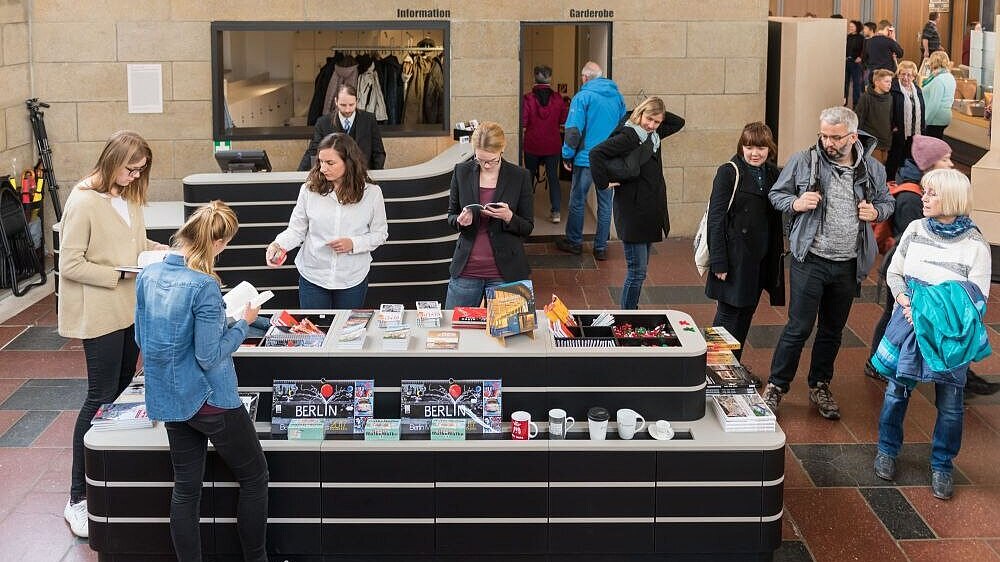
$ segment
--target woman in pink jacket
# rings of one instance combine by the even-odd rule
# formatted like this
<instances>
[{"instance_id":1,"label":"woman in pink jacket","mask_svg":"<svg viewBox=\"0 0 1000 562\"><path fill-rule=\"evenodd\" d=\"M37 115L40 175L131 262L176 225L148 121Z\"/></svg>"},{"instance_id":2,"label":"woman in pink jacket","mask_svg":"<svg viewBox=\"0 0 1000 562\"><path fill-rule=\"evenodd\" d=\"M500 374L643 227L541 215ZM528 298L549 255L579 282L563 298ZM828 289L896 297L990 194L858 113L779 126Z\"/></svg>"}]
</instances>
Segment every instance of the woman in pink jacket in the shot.
<instances>
[{"instance_id":1,"label":"woman in pink jacket","mask_svg":"<svg viewBox=\"0 0 1000 562\"><path fill-rule=\"evenodd\" d=\"M559 166L562 143L560 128L565 122L568 114L568 107L559 93L554 91L550 86L552 70L549 66L539 65L534 68L534 78L536 83L532 91L523 95L521 119L524 132L524 149L525 165L537 180L539 163L544 163L549 187L550 209L550 222L555 223L561 222L561 194L559 176Z\"/></svg>"}]
</instances>

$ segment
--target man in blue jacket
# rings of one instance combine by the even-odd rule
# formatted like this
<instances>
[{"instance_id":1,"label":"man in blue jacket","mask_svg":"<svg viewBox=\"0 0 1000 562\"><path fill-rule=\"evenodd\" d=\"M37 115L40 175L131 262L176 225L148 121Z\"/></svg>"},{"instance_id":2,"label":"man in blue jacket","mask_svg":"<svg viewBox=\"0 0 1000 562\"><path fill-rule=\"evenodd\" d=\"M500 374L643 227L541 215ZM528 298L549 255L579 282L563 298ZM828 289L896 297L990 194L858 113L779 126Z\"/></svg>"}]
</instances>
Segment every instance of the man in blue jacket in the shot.
<instances>
[{"instance_id":1,"label":"man in blue jacket","mask_svg":"<svg viewBox=\"0 0 1000 562\"><path fill-rule=\"evenodd\" d=\"M573 97L565 125L565 136L562 152L563 166L573 171L565 238L557 240L556 245L560 250L579 255L582 251L582 235L586 198L592 183L589 155L591 149L608 138L621 121L626 113L624 99L614 81L602 77L602 70L594 61L585 64L581 71L583 84L579 92ZM612 210L613 189L597 190L598 211L597 216L597 226L593 248L595 259L606 260Z\"/></svg>"}]
</instances>

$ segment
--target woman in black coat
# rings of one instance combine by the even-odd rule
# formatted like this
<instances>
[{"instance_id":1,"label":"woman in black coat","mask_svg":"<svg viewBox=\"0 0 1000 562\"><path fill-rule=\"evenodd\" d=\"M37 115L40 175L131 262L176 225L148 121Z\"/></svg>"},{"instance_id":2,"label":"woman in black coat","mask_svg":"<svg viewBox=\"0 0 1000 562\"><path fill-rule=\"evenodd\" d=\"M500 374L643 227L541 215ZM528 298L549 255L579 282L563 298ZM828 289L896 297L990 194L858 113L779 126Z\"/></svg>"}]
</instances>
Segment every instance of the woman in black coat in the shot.
<instances>
[{"instance_id":1,"label":"woman in black coat","mask_svg":"<svg viewBox=\"0 0 1000 562\"><path fill-rule=\"evenodd\" d=\"M781 214L772 207L767 194L780 173L775 165L776 149L770 129L764 123L756 122L745 125L739 141L737 152L730 161L719 167L714 180L708 208L707 233L710 258L710 271L706 284L706 296L717 301L717 310L713 325L725 327L741 344L741 349L734 352L739 358L762 291L768 291L773 306L784 306L783 235Z\"/></svg>"},{"instance_id":2,"label":"woman in black coat","mask_svg":"<svg viewBox=\"0 0 1000 562\"><path fill-rule=\"evenodd\" d=\"M623 242L627 268L620 304L622 310L637 309L641 290L646 274L652 243L661 241L669 232L669 220L660 146L660 140L679 131L684 125L684 119L666 111L663 100L657 97L650 97L640 103L622 125L606 140L590 151L590 162L594 185L599 189L615 188L613 214L617 235Z\"/></svg>"},{"instance_id":3,"label":"woman in black coat","mask_svg":"<svg viewBox=\"0 0 1000 562\"><path fill-rule=\"evenodd\" d=\"M906 160L912 156L912 144L914 135L923 134L926 127L925 119L926 109L922 92L917 83L918 73L916 65L910 61L900 61L891 87L892 105L891 121L892 129L892 142L885 166L888 180L895 180L898 171Z\"/></svg>"}]
</instances>

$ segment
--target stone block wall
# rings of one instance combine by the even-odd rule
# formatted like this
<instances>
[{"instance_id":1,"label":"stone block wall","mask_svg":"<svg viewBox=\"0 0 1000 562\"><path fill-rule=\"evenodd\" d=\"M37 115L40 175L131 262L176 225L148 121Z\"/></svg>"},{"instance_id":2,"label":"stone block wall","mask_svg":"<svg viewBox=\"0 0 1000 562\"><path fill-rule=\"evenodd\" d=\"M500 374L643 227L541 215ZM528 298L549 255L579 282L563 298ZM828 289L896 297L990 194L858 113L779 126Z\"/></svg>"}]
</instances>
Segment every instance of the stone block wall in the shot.
<instances>
[{"instance_id":1,"label":"stone block wall","mask_svg":"<svg viewBox=\"0 0 1000 562\"><path fill-rule=\"evenodd\" d=\"M4 52L2 74L24 91L5 90L0 96L6 119L6 147L31 145L22 101L30 93L53 105L46 119L61 183L69 186L90 169L109 133L121 128L134 128L150 140L155 152L152 187L152 200L180 200L181 178L190 173L215 171L211 141L210 22L223 20L290 21L395 21L398 8L448 10L450 14L451 122L474 117L498 121L509 134L508 152L515 155L518 143L520 22L612 21L612 78L618 83L630 108L640 101L640 94L664 96L669 110L686 117L688 126L664 145L673 235L692 235L706 203L715 169L733 154L738 135L745 122L764 119L767 1L761 0L503 0L488 4L455 0L369 0L365 2L338 0L109 0L82 2L65 0L0 2ZM161 63L164 77L164 114L133 114L127 112L126 63ZM386 139L388 166L397 167L427 160L453 141L448 137ZM308 141L241 141L235 147L264 147L277 169L294 169ZM575 17L585 10L614 10L613 18ZM28 88L29 64L34 86ZM29 25L32 48L26 46Z\"/></svg>"}]
</instances>

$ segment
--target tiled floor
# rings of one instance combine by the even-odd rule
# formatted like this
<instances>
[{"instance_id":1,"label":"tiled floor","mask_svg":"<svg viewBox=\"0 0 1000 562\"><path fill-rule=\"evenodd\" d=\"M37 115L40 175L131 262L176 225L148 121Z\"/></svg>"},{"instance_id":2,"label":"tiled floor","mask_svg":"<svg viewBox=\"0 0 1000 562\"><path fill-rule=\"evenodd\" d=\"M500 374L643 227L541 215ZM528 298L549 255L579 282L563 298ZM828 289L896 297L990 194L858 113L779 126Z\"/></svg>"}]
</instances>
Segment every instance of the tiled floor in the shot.
<instances>
[{"instance_id":1,"label":"tiled floor","mask_svg":"<svg viewBox=\"0 0 1000 562\"><path fill-rule=\"evenodd\" d=\"M787 435L785 487L784 542L774 559L785 561L1000 561L1000 423L1000 396L976 397L967 403L962 453L956 460L956 495L949 503L936 500L929 492L928 453L934 422L933 392L922 389L913 395L905 427L906 436L897 481L891 484L875 479L870 466L874 454L882 387L861 374L868 344L880 310L873 300L875 286L869 282L864 288L865 297L855 302L836 365L833 389L842 407L843 419L833 422L822 419L809 403L803 380L797 380L783 403L779 421ZM0 325L0 561L60 561L97 560L84 542L73 539L60 516L69 485L70 441L76 412L85 394L85 371L80 342L55 335L55 303L51 295ZM541 300L555 292L572 308L615 308L625 267L620 243L611 243L608 262L596 262L586 250L580 257L561 253L550 243L529 244L535 289ZM704 297L701 280L691 262L691 240L673 240L656 245L641 303L643 308L676 308L689 312L701 325L711 322L715 305ZM766 374L776 340L787 317L785 308L764 303L759 306L743 361ZM987 317L993 347L1000 347L1000 292L993 292ZM1000 355L994 354L976 368L990 380L1000 380ZM810 356L808 347L802 357L803 370Z\"/></svg>"}]
</instances>

